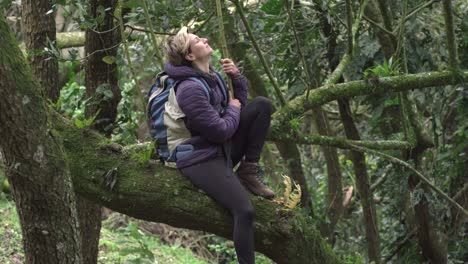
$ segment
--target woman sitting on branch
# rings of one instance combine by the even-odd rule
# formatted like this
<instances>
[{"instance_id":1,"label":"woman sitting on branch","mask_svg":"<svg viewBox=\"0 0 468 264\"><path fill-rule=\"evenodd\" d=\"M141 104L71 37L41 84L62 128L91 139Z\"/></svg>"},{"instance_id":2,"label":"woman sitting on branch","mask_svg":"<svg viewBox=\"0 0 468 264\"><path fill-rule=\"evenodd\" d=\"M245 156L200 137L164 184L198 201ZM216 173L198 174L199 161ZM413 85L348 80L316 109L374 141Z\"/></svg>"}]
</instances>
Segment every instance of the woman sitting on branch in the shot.
<instances>
[{"instance_id":1,"label":"woman sitting on branch","mask_svg":"<svg viewBox=\"0 0 468 264\"><path fill-rule=\"evenodd\" d=\"M194 185L202 190L232 214L234 227L233 236L234 243L239 263L254 263L254 248L253 231L254 209L243 186L247 187L252 193L271 199L275 194L260 179L259 159L270 124L272 109L272 105L269 99L262 97L257 97L247 104L248 85L246 79L239 71L231 59L226 58L221 60L223 71L232 79L234 94L228 93L225 82L210 64L213 51L206 38L201 38L194 34L188 33L184 26L175 36L168 37L165 49L165 54L168 60L165 66L165 72L174 79L180 81L175 90L177 103L185 116L184 121L186 127L190 133L190 138L183 143L193 145L193 151L176 160L177 167L185 177L189 178ZM190 77L202 79L209 86L211 97L207 95L202 85ZM240 164L235 174L232 168ZM230 97L224 100L224 96Z\"/></svg>"}]
</instances>

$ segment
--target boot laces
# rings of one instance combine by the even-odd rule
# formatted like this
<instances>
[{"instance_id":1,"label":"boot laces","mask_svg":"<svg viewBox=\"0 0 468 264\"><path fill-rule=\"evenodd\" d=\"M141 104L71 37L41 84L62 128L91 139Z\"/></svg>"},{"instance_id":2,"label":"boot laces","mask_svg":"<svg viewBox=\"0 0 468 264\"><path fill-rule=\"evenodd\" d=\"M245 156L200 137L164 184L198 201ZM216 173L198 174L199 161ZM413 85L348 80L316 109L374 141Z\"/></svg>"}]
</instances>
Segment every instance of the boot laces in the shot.
<instances>
[{"instance_id":1,"label":"boot laces","mask_svg":"<svg viewBox=\"0 0 468 264\"><path fill-rule=\"evenodd\" d=\"M262 167L258 166L256 176L255 176L262 184L266 185L265 181L264 180L264 169L263 171Z\"/></svg>"}]
</instances>

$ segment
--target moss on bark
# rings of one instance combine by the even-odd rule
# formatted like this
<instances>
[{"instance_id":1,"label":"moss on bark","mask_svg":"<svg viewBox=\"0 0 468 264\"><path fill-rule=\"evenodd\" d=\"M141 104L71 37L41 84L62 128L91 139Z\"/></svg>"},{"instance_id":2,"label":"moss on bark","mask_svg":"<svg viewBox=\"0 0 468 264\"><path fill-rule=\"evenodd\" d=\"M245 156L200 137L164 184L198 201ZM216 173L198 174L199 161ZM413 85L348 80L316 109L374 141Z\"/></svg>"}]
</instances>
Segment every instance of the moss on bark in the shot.
<instances>
[{"instance_id":1,"label":"moss on bark","mask_svg":"<svg viewBox=\"0 0 468 264\"><path fill-rule=\"evenodd\" d=\"M215 202L202 192L198 190L176 170L168 168L156 162L144 167L130 157L139 152L138 148L131 152L122 151L112 145L107 145L107 139L92 131L77 129L59 116L55 116L56 128L64 139L64 145L70 161L70 168L76 192L86 198L92 200L116 211L144 220L165 223L178 227L202 230L232 239L232 221L228 211L218 206ZM286 216L280 213L280 205L256 196L250 196L256 210L255 235L256 250L262 252L278 263L339 263L340 261L315 229L312 221L306 219L298 212L291 212ZM112 170L116 171L116 183L112 191L102 186L102 176Z\"/></svg>"}]
</instances>

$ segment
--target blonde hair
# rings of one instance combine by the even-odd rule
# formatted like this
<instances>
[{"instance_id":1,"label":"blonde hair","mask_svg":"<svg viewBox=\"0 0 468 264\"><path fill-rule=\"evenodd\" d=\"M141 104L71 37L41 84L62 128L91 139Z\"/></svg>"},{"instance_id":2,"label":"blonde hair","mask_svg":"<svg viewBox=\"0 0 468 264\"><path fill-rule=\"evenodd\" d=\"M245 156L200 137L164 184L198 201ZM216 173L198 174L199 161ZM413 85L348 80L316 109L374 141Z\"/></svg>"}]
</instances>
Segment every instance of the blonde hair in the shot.
<instances>
[{"instance_id":1,"label":"blonde hair","mask_svg":"<svg viewBox=\"0 0 468 264\"><path fill-rule=\"evenodd\" d=\"M177 34L168 38L165 44L165 50L164 48L165 55L167 59L171 64L176 66L185 65L191 65L191 63L187 60L185 58L189 51L190 44L190 40L188 31L187 27L182 27Z\"/></svg>"}]
</instances>

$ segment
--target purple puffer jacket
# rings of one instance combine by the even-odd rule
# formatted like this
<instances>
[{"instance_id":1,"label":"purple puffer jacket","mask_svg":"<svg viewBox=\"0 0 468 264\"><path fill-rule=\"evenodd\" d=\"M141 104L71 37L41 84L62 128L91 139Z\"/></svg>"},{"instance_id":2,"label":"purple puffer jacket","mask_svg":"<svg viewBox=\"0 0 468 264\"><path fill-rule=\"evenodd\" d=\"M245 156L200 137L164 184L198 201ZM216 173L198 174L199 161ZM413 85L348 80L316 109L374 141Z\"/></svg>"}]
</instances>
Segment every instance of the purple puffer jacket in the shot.
<instances>
[{"instance_id":1,"label":"purple puffer jacket","mask_svg":"<svg viewBox=\"0 0 468 264\"><path fill-rule=\"evenodd\" d=\"M222 156L222 144L231 138L234 134L238 127L240 119L240 109L230 105L228 105L221 117L219 113L223 99L223 95L214 75L208 74L188 66L175 66L167 62L164 69L168 75L175 79L179 79L191 77L203 78L213 90L211 105L201 85L191 80L186 80L180 83L177 88L176 96L179 106L186 116L185 119L185 124L193 137L183 143L193 145L195 149L192 153L181 159L177 160L176 164L178 169L184 168L218 156ZM240 101L243 107L246 103L248 87L246 78L240 74L233 79L234 97Z\"/></svg>"}]
</instances>

